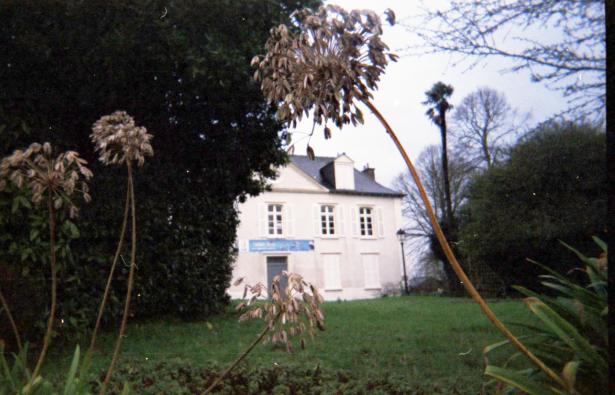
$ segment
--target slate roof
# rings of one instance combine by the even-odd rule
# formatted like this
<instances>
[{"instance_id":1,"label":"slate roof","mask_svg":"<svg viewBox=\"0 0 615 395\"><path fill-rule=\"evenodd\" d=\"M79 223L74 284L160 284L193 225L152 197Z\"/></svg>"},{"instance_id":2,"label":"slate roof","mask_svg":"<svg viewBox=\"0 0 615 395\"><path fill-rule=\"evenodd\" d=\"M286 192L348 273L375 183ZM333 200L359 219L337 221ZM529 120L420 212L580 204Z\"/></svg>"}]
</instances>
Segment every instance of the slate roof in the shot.
<instances>
[{"instance_id":1,"label":"slate roof","mask_svg":"<svg viewBox=\"0 0 615 395\"><path fill-rule=\"evenodd\" d=\"M326 174L326 168L324 173L322 170L334 161L337 157L325 157L317 156L313 161L306 156L298 155L290 155L290 161L301 170L321 185L330 190L331 193L380 196L402 197L403 194L383 186L356 169L354 169L354 179L355 189L351 190L345 189L336 189L323 173Z\"/></svg>"}]
</instances>

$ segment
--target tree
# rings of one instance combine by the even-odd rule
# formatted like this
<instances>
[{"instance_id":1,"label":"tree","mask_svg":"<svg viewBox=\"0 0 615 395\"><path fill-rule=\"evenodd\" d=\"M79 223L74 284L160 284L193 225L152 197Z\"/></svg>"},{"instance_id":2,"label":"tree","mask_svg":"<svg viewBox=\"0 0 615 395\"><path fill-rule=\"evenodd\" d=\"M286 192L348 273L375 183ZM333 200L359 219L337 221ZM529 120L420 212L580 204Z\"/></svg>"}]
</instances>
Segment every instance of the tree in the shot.
<instances>
[{"instance_id":1,"label":"tree","mask_svg":"<svg viewBox=\"0 0 615 395\"><path fill-rule=\"evenodd\" d=\"M446 209L444 186L444 179L441 164L441 150L439 146L430 145L420 153L416 162L417 171L423 180L426 191L432 203L437 217L443 221ZM405 217L414 222L410 229L410 235L418 237L429 237L432 231L427 214L420 200L419 193L410 176L407 172L399 175L394 182L394 187L405 195L402 201L402 211ZM451 190L452 211L455 218L457 217L459 210L467 195L467 187L475 168L471 162L467 160L463 152L454 149L449 158L449 171Z\"/></svg>"},{"instance_id":2,"label":"tree","mask_svg":"<svg viewBox=\"0 0 615 395\"><path fill-rule=\"evenodd\" d=\"M452 232L454 228L454 223L450 185L450 181L448 161L447 136L447 131L446 114L452 107L448 101L453 92L453 86L438 82L433 85L431 89L426 92L427 99L423 104L430 106L426 113L433 123L439 127L440 131L442 144L441 159L441 164L444 188L444 197L445 207L444 218L449 232Z\"/></svg>"},{"instance_id":3,"label":"tree","mask_svg":"<svg viewBox=\"0 0 615 395\"><path fill-rule=\"evenodd\" d=\"M419 192L409 173L405 172L399 175L394 182L395 188L404 194L402 201L402 211L404 216L411 224L407 231L416 249L428 247L431 254L423 254L423 263L433 262L433 257L441 261L445 260L436 245L432 244L432 240L435 237L425 208L421 200ZM440 222L444 222L445 206L444 179L441 164L441 150L439 146L432 145L425 148L419 156L416 162L417 171L424 182L424 186L434 208L435 213ZM465 153L453 149L449 158L449 170L453 216L457 218L460 209L467 195L467 187L475 168L471 162L467 160ZM458 282L457 278L450 265L444 265L444 269L450 289L456 289Z\"/></svg>"},{"instance_id":4,"label":"tree","mask_svg":"<svg viewBox=\"0 0 615 395\"><path fill-rule=\"evenodd\" d=\"M570 111L580 116L592 115L601 120L604 114L606 90L605 4L603 0L578 1L574 0L536 0L528 1L472 0L461 2L451 2L447 9L428 11L423 22L409 28L415 32L424 43L418 50L436 53L446 52L459 55L473 67L482 62L494 57L501 57L511 60L513 64L509 71L528 70L533 81L543 83L549 88L560 91L569 99ZM553 32L559 32L555 38Z\"/></svg>"},{"instance_id":5,"label":"tree","mask_svg":"<svg viewBox=\"0 0 615 395\"><path fill-rule=\"evenodd\" d=\"M551 124L543 126L518 143L512 150L509 159L477 176L471 185L460 233L460 247L468 259L488 265L509 285L516 284L537 286L537 277L541 269L525 260L529 258L550 266L557 271L564 272L574 267L575 263L559 244L560 240L586 251L595 248L590 236L604 237L606 230L606 212L607 186L605 164L606 153L604 132L592 126L569 124Z\"/></svg>"},{"instance_id":6,"label":"tree","mask_svg":"<svg viewBox=\"0 0 615 395\"><path fill-rule=\"evenodd\" d=\"M225 293L230 279L237 220L234 203L263 190L265 178L274 176L273 168L286 162L281 136L284 127L274 116L275 108L267 104L252 77L250 59L261 50L271 27L286 20L294 9L315 5L317 1L271 1L266 3L193 0L184 2L135 0L118 2L42 1L8 2L0 5L0 50L4 56L0 72L0 152L2 156L33 141L49 141L61 149L76 149L87 159L95 175L92 185L93 203L83 212L79 222L81 241L71 244L71 254L59 262L62 285L60 315L85 326L87 318L94 318L122 215L113 203L125 195L118 170L103 170L95 155L89 137L93 123L102 116L119 109L127 111L154 135L152 143L156 158L145 165L135 186L139 207L139 249L133 313L142 317L169 313L192 317L219 311L227 301ZM9 253L9 242L2 238L0 253L13 274L27 266L36 274L34 262L16 252ZM107 320L118 317L128 269L122 264L118 279L114 282ZM11 228L2 228L2 234L13 236ZM8 207L1 215L12 215Z\"/></svg>"},{"instance_id":7,"label":"tree","mask_svg":"<svg viewBox=\"0 0 615 395\"><path fill-rule=\"evenodd\" d=\"M517 113L508 103L504 94L487 87L482 87L463 98L460 104L456 106L452 114L452 124L451 135L456 141L458 145L463 146L464 151L468 153L477 164L489 168L503 158L505 140L515 135L524 122L528 119L529 115L525 115L517 121Z\"/></svg>"}]
</instances>

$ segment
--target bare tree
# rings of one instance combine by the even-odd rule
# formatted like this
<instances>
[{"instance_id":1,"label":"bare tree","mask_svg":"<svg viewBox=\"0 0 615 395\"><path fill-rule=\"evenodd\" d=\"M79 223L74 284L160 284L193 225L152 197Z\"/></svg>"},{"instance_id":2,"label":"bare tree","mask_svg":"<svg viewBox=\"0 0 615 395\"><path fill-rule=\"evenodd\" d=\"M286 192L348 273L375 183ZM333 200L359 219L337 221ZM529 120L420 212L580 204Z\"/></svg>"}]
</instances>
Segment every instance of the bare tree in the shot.
<instances>
[{"instance_id":1,"label":"bare tree","mask_svg":"<svg viewBox=\"0 0 615 395\"><path fill-rule=\"evenodd\" d=\"M460 104L456 106L452 114L452 126L449 134L455 141L475 162L479 166L491 167L502 158L506 140L511 138L523 128L529 118L529 114L520 115L507 101L504 94L487 87L482 87L463 98Z\"/></svg>"},{"instance_id":2,"label":"bare tree","mask_svg":"<svg viewBox=\"0 0 615 395\"><path fill-rule=\"evenodd\" d=\"M443 172L440 163L440 147L436 145L430 145L423 150L417 160L417 170L424 181L426 191L431 201L438 219L444 220L446 209ZM410 234L419 237L428 237L433 232L426 212L420 200L418 191L410 176L407 172L399 175L394 182L395 188L405 194L403 201L403 213L406 218L417 223L410 228ZM452 214L457 217L458 211L466 196L466 190L468 182L474 170L473 164L467 160L462 152L455 150L449 156L449 172L451 191Z\"/></svg>"},{"instance_id":3,"label":"bare tree","mask_svg":"<svg viewBox=\"0 0 615 395\"><path fill-rule=\"evenodd\" d=\"M411 53L439 53L446 52L461 55L461 62L466 61L470 68L492 57L502 57L512 60L513 64L507 71L529 70L532 81L544 83L548 88L561 91L568 99L570 107L568 111L579 116L592 116L601 120L605 110L606 93L605 0L515 0L511 1L493 0L470 0L450 3L447 10L427 10L421 21L407 27L421 39L424 44L410 49Z\"/></svg>"},{"instance_id":4,"label":"bare tree","mask_svg":"<svg viewBox=\"0 0 615 395\"><path fill-rule=\"evenodd\" d=\"M410 238L411 249L421 253L423 264L428 261L434 262L433 255L429 253L430 242L433 232L428 215L422 201L418 190L409 173L405 172L399 175L394 182L394 188L405 195L402 201L403 214L409 224L406 231ZM424 181L424 186L438 219L443 223L445 216L446 208L444 186L444 178L440 161L441 152L439 145L430 145L423 150L417 160L417 170L420 176ZM452 211L453 216L457 216L460 208L467 196L467 187L475 168L462 151L452 150L449 155L449 175L450 179ZM447 280L455 281L455 275L444 265Z\"/></svg>"}]
</instances>

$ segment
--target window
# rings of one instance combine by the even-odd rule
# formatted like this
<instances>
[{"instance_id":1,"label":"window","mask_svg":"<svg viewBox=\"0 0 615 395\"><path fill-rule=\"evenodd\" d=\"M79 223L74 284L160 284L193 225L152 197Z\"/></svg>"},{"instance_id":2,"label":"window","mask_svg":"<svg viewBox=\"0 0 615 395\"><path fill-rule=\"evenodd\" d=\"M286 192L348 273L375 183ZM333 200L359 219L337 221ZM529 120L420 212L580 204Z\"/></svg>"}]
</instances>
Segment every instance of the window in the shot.
<instances>
[{"instance_id":1,"label":"window","mask_svg":"<svg viewBox=\"0 0 615 395\"><path fill-rule=\"evenodd\" d=\"M381 287L380 282L379 273L379 269L378 254L362 254L361 256L363 264L364 271L365 289L377 289Z\"/></svg>"},{"instance_id":2,"label":"window","mask_svg":"<svg viewBox=\"0 0 615 395\"><path fill-rule=\"evenodd\" d=\"M335 228L334 213L335 207L330 205L322 205L320 208L320 213L321 235L335 235Z\"/></svg>"},{"instance_id":3,"label":"window","mask_svg":"<svg viewBox=\"0 0 615 395\"><path fill-rule=\"evenodd\" d=\"M340 254L323 254L324 278L324 290L341 290L340 261Z\"/></svg>"},{"instance_id":4,"label":"window","mask_svg":"<svg viewBox=\"0 0 615 395\"><path fill-rule=\"evenodd\" d=\"M283 233L282 222L283 224L282 216L282 212L283 206L280 204L269 204L268 207L267 213L268 235L282 235Z\"/></svg>"},{"instance_id":5,"label":"window","mask_svg":"<svg viewBox=\"0 0 615 395\"><path fill-rule=\"evenodd\" d=\"M359 214L360 236L373 236L373 227L372 208L368 207L359 207Z\"/></svg>"}]
</instances>

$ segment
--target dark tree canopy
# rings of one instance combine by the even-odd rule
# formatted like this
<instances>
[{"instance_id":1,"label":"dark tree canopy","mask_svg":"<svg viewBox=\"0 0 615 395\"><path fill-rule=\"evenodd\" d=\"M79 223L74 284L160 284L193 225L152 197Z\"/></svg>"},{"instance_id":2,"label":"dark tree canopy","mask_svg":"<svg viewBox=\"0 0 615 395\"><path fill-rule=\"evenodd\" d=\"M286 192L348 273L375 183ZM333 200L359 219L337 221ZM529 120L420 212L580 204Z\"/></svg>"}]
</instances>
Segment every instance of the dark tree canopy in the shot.
<instances>
[{"instance_id":1,"label":"dark tree canopy","mask_svg":"<svg viewBox=\"0 0 615 395\"><path fill-rule=\"evenodd\" d=\"M92 184L92 203L83 209L78 222L82 237L73 244L74 263L64 260L63 279L72 278L74 283L64 283L64 300L73 298L72 304L96 306L117 235L125 190L117 172L98 165L89 136L93 123L102 115L124 109L153 134L154 157L137 173L136 188L139 216L139 262L135 310L140 316L165 312L192 315L218 310L226 300L225 291L230 278L237 217L233 203L262 190L264 177L273 176L272 166L284 164L286 156L282 147L282 124L274 118L275 110L265 104L258 85L252 80L251 58L262 51L270 28L288 19L289 13L298 8L317 5L318 1L306 0L254 1L194 0L175 2L135 0L127 1L35 1L3 2L0 6L0 152L3 156L34 141L49 141L60 148L77 150L89 161L95 174ZM4 256L9 265L31 265L17 256ZM61 307L70 311L79 308L66 303ZM123 281L118 280L116 291L120 293Z\"/></svg>"},{"instance_id":2,"label":"dark tree canopy","mask_svg":"<svg viewBox=\"0 0 615 395\"><path fill-rule=\"evenodd\" d=\"M571 254L559 244L559 239L583 251L591 251L595 247L590 236L604 237L606 230L606 207L607 195L605 133L599 129L587 125L551 124L542 127L529 135L512 149L509 159L476 177L471 186L465 213L460 232L460 245L468 260L486 264L499 274L508 285L521 284L534 286L541 269L526 261L528 257L562 272L569 270L577 263Z\"/></svg>"}]
</instances>

